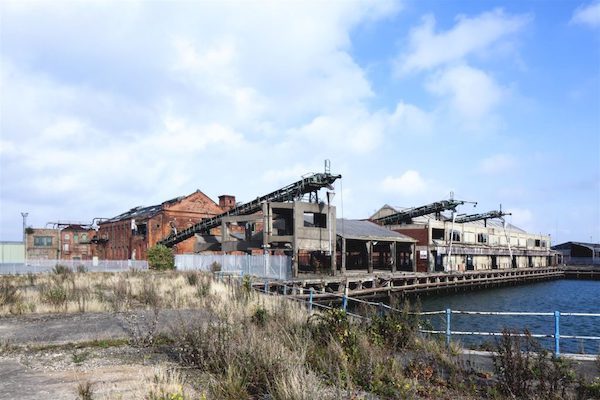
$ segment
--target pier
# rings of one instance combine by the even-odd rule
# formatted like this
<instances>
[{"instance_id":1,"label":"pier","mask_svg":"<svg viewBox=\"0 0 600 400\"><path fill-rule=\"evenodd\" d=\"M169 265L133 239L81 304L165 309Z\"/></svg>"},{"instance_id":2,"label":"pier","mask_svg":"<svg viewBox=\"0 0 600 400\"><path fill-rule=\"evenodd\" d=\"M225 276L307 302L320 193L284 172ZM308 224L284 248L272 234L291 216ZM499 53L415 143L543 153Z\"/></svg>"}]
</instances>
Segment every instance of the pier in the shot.
<instances>
[{"instance_id":1,"label":"pier","mask_svg":"<svg viewBox=\"0 0 600 400\"><path fill-rule=\"evenodd\" d=\"M340 276L308 276L301 279L295 279L284 281L275 281L255 282L254 286L268 292L286 295L291 295L298 298L307 298L311 296L316 301L339 300L343 295L364 298L373 298L389 296L393 293L400 294L406 294L454 292L509 285L514 285L533 282L563 278L566 274L561 268L553 267L529 268L441 273L410 273L404 272L363 274Z\"/></svg>"}]
</instances>

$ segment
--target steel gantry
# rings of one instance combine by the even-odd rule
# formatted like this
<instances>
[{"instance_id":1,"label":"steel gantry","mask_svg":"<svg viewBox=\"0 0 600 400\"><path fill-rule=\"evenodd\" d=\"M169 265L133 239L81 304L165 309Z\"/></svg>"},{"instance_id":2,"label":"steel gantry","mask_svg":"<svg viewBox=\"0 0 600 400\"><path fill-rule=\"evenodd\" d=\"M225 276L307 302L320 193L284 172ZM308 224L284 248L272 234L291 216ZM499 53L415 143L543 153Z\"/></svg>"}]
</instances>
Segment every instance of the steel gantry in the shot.
<instances>
[{"instance_id":1,"label":"steel gantry","mask_svg":"<svg viewBox=\"0 0 600 400\"><path fill-rule=\"evenodd\" d=\"M409 222L413 218L425 215L436 213L436 214L446 210L455 210L458 206L466 203L466 201L451 199L447 200L444 200L421 206L404 210L385 217L377 218L375 221L385 225L391 225L405 223Z\"/></svg>"},{"instance_id":2,"label":"steel gantry","mask_svg":"<svg viewBox=\"0 0 600 400\"><path fill-rule=\"evenodd\" d=\"M300 180L249 202L239 205L224 213L204 220L188 228L173 234L157 243L170 247L192 237L197 233L207 232L211 229L220 226L223 217L246 215L252 214L261 210L263 202L287 202L301 199L306 194L311 194L311 199L318 200L317 194L320 188L332 188L332 184L342 175L331 175L326 167L326 173L317 173L304 177Z\"/></svg>"}]
</instances>

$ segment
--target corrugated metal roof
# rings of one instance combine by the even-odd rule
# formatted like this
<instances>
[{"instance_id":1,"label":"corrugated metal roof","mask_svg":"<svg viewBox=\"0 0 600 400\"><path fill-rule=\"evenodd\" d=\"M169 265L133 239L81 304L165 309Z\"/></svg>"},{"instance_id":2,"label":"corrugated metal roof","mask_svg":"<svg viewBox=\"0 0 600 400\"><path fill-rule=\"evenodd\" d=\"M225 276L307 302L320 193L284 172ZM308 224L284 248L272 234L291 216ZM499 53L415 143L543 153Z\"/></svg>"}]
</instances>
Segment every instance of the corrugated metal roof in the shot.
<instances>
[{"instance_id":1,"label":"corrugated metal roof","mask_svg":"<svg viewBox=\"0 0 600 400\"><path fill-rule=\"evenodd\" d=\"M596 250L600 249L600 245L599 243L595 243L577 242L569 241L571 242L567 242L552 246L551 248L554 249L569 249L572 245L576 245Z\"/></svg>"},{"instance_id":2,"label":"corrugated metal roof","mask_svg":"<svg viewBox=\"0 0 600 400\"><path fill-rule=\"evenodd\" d=\"M336 219L336 223L337 235L346 238L374 239L412 242L416 242L416 240L407 236L388 229L370 221L362 220Z\"/></svg>"},{"instance_id":3,"label":"corrugated metal roof","mask_svg":"<svg viewBox=\"0 0 600 400\"><path fill-rule=\"evenodd\" d=\"M162 204L158 204L160 205L156 205L145 207L141 207L141 206L133 208L130 210L117 216L101 222L100 224L115 222L128 219L145 219L150 218L158 213L162 208Z\"/></svg>"}]
</instances>

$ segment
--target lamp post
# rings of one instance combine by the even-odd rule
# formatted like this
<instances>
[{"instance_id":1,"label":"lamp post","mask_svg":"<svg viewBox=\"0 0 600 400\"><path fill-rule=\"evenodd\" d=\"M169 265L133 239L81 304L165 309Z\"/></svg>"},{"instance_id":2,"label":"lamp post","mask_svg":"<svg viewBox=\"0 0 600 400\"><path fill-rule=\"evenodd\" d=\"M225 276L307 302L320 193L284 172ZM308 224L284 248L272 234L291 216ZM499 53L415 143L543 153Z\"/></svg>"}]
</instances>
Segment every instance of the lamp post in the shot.
<instances>
[{"instance_id":1,"label":"lamp post","mask_svg":"<svg viewBox=\"0 0 600 400\"><path fill-rule=\"evenodd\" d=\"M25 212L21 212L21 214L23 221L23 228L22 226L23 232L22 230L24 249L24 263L26 267L27 265L27 252L26 233L26 219L29 213Z\"/></svg>"}]
</instances>

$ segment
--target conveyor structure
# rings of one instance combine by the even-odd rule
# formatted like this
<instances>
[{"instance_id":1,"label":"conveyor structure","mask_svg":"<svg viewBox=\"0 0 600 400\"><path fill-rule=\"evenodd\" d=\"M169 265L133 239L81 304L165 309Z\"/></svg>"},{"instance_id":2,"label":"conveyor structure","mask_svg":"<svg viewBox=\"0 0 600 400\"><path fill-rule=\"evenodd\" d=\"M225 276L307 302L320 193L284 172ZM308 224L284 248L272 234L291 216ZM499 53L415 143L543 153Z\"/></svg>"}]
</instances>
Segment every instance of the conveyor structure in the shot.
<instances>
[{"instance_id":1,"label":"conveyor structure","mask_svg":"<svg viewBox=\"0 0 600 400\"><path fill-rule=\"evenodd\" d=\"M481 220L487 221L488 219L501 218L507 215L511 215L511 213L506 213L501 210L493 210L485 213L468 215L459 217L456 218L455 223L464 223L473 222Z\"/></svg>"},{"instance_id":2,"label":"conveyor structure","mask_svg":"<svg viewBox=\"0 0 600 400\"><path fill-rule=\"evenodd\" d=\"M391 225L405 223L409 223L412 218L441 212L447 210L455 210L458 206L466 203L466 201L450 199L448 200L444 200L421 206L408 209L383 217L376 219L375 221L384 225Z\"/></svg>"},{"instance_id":3,"label":"conveyor structure","mask_svg":"<svg viewBox=\"0 0 600 400\"><path fill-rule=\"evenodd\" d=\"M332 188L332 184L342 175L333 175L328 172L328 167L325 173L317 173L307 176L296 182L268 194L246 203L239 205L224 213L204 220L188 228L169 236L157 243L170 247L192 237L197 233L204 233L210 231L210 229L220 226L223 217L246 215L252 214L261 210L264 202L287 202L301 199L306 194L314 194L314 199L317 199L316 193L322 188Z\"/></svg>"}]
</instances>

